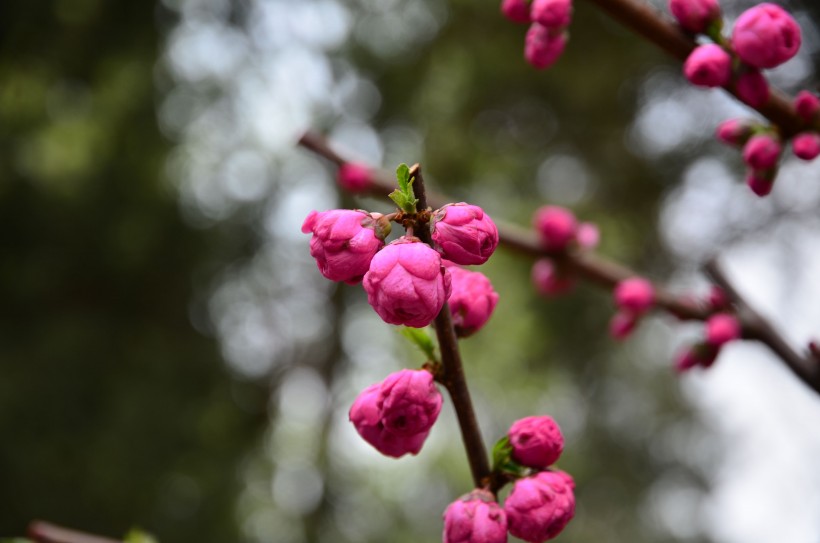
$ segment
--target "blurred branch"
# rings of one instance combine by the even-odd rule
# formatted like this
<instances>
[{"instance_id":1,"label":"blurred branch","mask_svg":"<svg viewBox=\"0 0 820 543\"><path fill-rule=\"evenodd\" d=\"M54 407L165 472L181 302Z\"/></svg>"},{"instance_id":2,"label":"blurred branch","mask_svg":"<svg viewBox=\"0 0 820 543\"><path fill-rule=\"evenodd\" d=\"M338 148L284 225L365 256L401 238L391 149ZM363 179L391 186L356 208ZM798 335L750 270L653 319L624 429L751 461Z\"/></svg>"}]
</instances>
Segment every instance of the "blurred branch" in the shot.
<instances>
[{"instance_id":1,"label":"blurred branch","mask_svg":"<svg viewBox=\"0 0 820 543\"><path fill-rule=\"evenodd\" d=\"M439 380L450 394L457 416L474 483L477 489L489 485L490 469L488 457L482 438L467 385L449 305L446 301L434 322L440 350L443 371ZM427 209L428 205L427 193L420 166L416 164L410 169L415 195L418 200L417 210L421 211ZM414 233L423 243L433 246L429 228L420 228Z\"/></svg>"},{"instance_id":2,"label":"blurred branch","mask_svg":"<svg viewBox=\"0 0 820 543\"><path fill-rule=\"evenodd\" d=\"M810 351L805 357L794 350L769 321L753 308L749 304L732 283L715 258L705 265L705 270L715 283L723 289L734 304L743 323L743 337L749 339L755 339L765 344L783 360L793 373L815 391L820 393L820 364Z\"/></svg>"},{"instance_id":3,"label":"blurred branch","mask_svg":"<svg viewBox=\"0 0 820 543\"><path fill-rule=\"evenodd\" d=\"M28 528L28 537L38 543L122 543L121 540L115 540L62 527L57 525L42 521L33 521Z\"/></svg>"},{"instance_id":4,"label":"blurred branch","mask_svg":"<svg viewBox=\"0 0 820 543\"><path fill-rule=\"evenodd\" d=\"M671 19L643 0L589 0L608 15L680 61L684 61L692 50L697 46L697 42L690 36L684 33ZM797 115L790 99L783 93L771 86L771 96L767 103L755 109L779 128L784 138L789 138L800 131L804 123ZM733 87L726 87L725 90L739 99Z\"/></svg>"},{"instance_id":5,"label":"blurred branch","mask_svg":"<svg viewBox=\"0 0 820 543\"><path fill-rule=\"evenodd\" d=\"M500 243L506 247L534 257L546 256L563 262L583 279L610 290L621 280L641 274L618 263L591 252L575 251L556 253L542 249L533 231L495 220L498 227ZM762 317L751 309L716 266L712 265L706 269L718 285L724 288L737 305L744 338L757 340L766 345L803 381L815 391L820 392L820 363L812 363L813 357L804 358L793 350L785 339ZM655 307L666 311L679 319L705 320L713 313L710 309L700 305L688 303L672 293L655 285ZM347 161L332 149L324 137L314 132L306 132L298 143L340 166ZM394 188L392 176L380 170L372 170L373 180L372 194L386 195ZM427 194L425 200L431 207L439 207L452 200L442 196L434 196Z\"/></svg>"}]
</instances>

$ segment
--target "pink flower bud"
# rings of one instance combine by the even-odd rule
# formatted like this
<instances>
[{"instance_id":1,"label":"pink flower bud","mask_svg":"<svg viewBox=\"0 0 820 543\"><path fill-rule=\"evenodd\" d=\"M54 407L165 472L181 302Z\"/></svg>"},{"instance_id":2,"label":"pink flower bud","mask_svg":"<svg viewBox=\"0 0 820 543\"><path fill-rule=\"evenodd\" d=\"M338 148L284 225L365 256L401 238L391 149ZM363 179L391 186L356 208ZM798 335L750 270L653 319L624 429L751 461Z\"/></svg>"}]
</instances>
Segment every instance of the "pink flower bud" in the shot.
<instances>
[{"instance_id":1,"label":"pink flower bud","mask_svg":"<svg viewBox=\"0 0 820 543\"><path fill-rule=\"evenodd\" d=\"M448 204L433 213L432 222L432 238L436 245L439 252L445 258L461 265L476 265L485 263L493 253L498 244L498 230L491 218L480 207L463 203Z\"/></svg>"},{"instance_id":2,"label":"pink flower bud","mask_svg":"<svg viewBox=\"0 0 820 543\"><path fill-rule=\"evenodd\" d=\"M792 148L794 155L801 159L809 161L815 159L820 153L820 134L813 132L803 132L794 137L792 141Z\"/></svg>"},{"instance_id":3,"label":"pink flower bud","mask_svg":"<svg viewBox=\"0 0 820 543\"><path fill-rule=\"evenodd\" d=\"M442 405L442 397L435 385L432 374L425 370L414 370L404 369L388 376L380 385L381 420L385 429L398 436L407 437L422 433L427 434L439 415Z\"/></svg>"},{"instance_id":4,"label":"pink flower bud","mask_svg":"<svg viewBox=\"0 0 820 543\"><path fill-rule=\"evenodd\" d=\"M557 536L574 516L575 510L575 500L570 476L561 472L543 471L535 475L517 480L504 505L507 516L509 531L512 535L530 543L540 543Z\"/></svg>"},{"instance_id":5,"label":"pink flower bud","mask_svg":"<svg viewBox=\"0 0 820 543\"><path fill-rule=\"evenodd\" d=\"M680 25L685 30L692 33L705 33L710 24L721 17L721 11L719 6L717 0L669 0L669 9Z\"/></svg>"},{"instance_id":6,"label":"pink flower bud","mask_svg":"<svg viewBox=\"0 0 820 543\"><path fill-rule=\"evenodd\" d=\"M384 321L388 323L419 328L429 325L439 313L451 292L451 281L449 273L443 268L440 255L427 245L414 238L401 237L377 253L371 262L369 270L364 277L363 286L367 294L369 303Z\"/></svg>"},{"instance_id":7,"label":"pink flower bud","mask_svg":"<svg viewBox=\"0 0 820 543\"><path fill-rule=\"evenodd\" d=\"M552 417L546 416L531 416L515 421L509 430L508 435L512 449L512 458L517 462L525 466L540 469L546 468L556 462L563 450L564 440L559 427Z\"/></svg>"},{"instance_id":8,"label":"pink flower bud","mask_svg":"<svg viewBox=\"0 0 820 543\"><path fill-rule=\"evenodd\" d=\"M506 18L517 23L531 23L530 12L530 7L527 0L503 0L501 6L501 11Z\"/></svg>"},{"instance_id":9,"label":"pink flower bud","mask_svg":"<svg viewBox=\"0 0 820 543\"><path fill-rule=\"evenodd\" d=\"M489 491L477 489L451 503L444 512L444 518L443 543L507 543L507 521L505 512L494 500L493 496Z\"/></svg>"},{"instance_id":10,"label":"pink flower bud","mask_svg":"<svg viewBox=\"0 0 820 543\"><path fill-rule=\"evenodd\" d=\"M563 275L552 260L546 258L536 261L533 266L531 277L536 290L543 296L550 297L563 294L573 289L576 281L574 277Z\"/></svg>"},{"instance_id":11,"label":"pink flower bud","mask_svg":"<svg viewBox=\"0 0 820 543\"><path fill-rule=\"evenodd\" d=\"M762 3L747 10L737 19L732 34L732 44L739 57L748 64L757 68L773 68L791 59L799 50L801 43L801 29L795 20L785 10L778 6L770 3Z\"/></svg>"},{"instance_id":12,"label":"pink flower bud","mask_svg":"<svg viewBox=\"0 0 820 543\"><path fill-rule=\"evenodd\" d=\"M719 310L727 307L729 303L728 297L725 292L720 286L712 285L710 288L707 298L707 302L711 308Z\"/></svg>"},{"instance_id":13,"label":"pink flower bud","mask_svg":"<svg viewBox=\"0 0 820 543\"><path fill-rule=\"evenodd\" d=\"M610 322L609 330L612 337L617 340L624 340L630 335L637 325L639 318L635 313L619 311L615 313Z\"/></svg>"},{"instance_id":14,"label":"pink flower bud","mask_svg":"<svg viewBox=\"0 0 820 543\"><path fill-rule=\"evenodd\" d=\"M735 89L738 96L743 102L752 107L760 107L764 105L768 102L770 94L769 84L761 72L757 70L749 70L742 73L737 79L735 85Z\"/></svg>"},{"instance_id":15,"label":"pink flower bud","mask_svg":"<svg viewBox=\"0 0 820 543\"><path fill-rule=\"evenodd\" d=\"M681 352L675 359L674 368L678 373L682 373L696 366L700 366L704 368L710 367L716 359L718 353L718 349L708 344L703 343L692 346Z\"/></svg>"},{"instance_id":16,"label":"pink flower bud","mask_svg":"<svg viewBox=\"0 0 820 543\"><path fill-rule=\"evenodd\" d=\"M721 46L714 44L700 45L692 51L686 60L683 67L685 76L692 84L705 87L720 87L729 83L731 79L731 56Z\"/></svg>"},{"instance_id":17,"label":"pink flower bud","mask_svg":"<svg viewBox=\"0 0 820 543\"><path fill-rule=\"evenodd\" d=\"M576 240L579 246L585 249L594 249L598 244L600 240L600 232L598 227L595 223L585 222L578 225L576 236Z\"/></svg>"},{"instance_id":18,"label":"pink flower bud","mask_svg":"<svg viewBox=\"0 0 820 543\"><path fill-rule=\"evenodd\" d=\"M778 138L769 134L758 134L749 139L743 149L743 161L752 168L759 170L767 170L772 168L777 164L782 148Z\"/></svg>"},{"instance_id":19,"label":"pink flower bud","mask_svg":"<svg viewBox=\"0 0 820 543\"><path fill-rule=\"evenodd\" d=\"M350 162L348 162L339 167L337 178L338 182L343 189L352 193L359 193L368 190L372 185L370 169L366 165Z\"/></svg>"},{"instance_id":20,"label":"pink flower bud","mask_svg":"<svg viewBox=\"0 0 820 543\"><path fill-rule=\"evenodd\" d=\"M550 66L556 62L564 51L568 38L564 31L554 35L550 29L534 22L530 27L526 35L525 42L525 59L534 67L538 69L544 69Z\"/></svg>"},{"instance_id":21,"label":"pink flower bud","mask_svg":"<svg viewBox=\"0 0 820 543\"><path fill-rule=\"evenodd\" d=\"M747 184L756 195L760 197L767 196L772 191L774 179L774 175L771 171L755 170L751 170L746 179Z\"/></svg>"},{"instance_id":22,"label":"pink flower bud","mask_svg":"<svg viewBox=\"0 0 820 543\"><path fill-rule=\"evenodd\" d=\"M447 266L452 282L452 292L448 301L451 309L453 323L458 337L467 337L481 329L491 316L499 298L488 278L480 272L472 272L456 266Z\"/></svg>"},{"instance_id":23,"label":"pink flower bud","mask_svg":"<svg viewBox=\"0 0 820 543\"><path fill-rule=\"evenodd\" d=\"M543 26L551 30L560 30L566 27L570 24L572 12L572 0L533 0L531 15L533 20Z\"/></svg>"},{"instance_id":24,"label":"pink flower bud","mask_svg":"<svg viewBox=\"0 0 820 543\"><path fill-rule=\"evenodd\" d=\"M640 314L644 313L650 309L654 302L654 287L648 280L638 277L633 277L622 281L617 284L614 290L614 297L616 305L621 309L634 314Z\"/></svg>"},{"instance_id":25,"label":"pink flower bud","mask_svg":"<svg viewBox=\"0 0 820 543\"><path fill-rule=\"evenodd\" d=\"M302 233L313 233L310 243L310 253L316 260L319 269L323 276L334 281L342 281L351 284L359 283L367 271L374 256L384 245L384 237L382 228L378 223L384 217L377 213L370 213L360 210L331 210L324 212L312 211L305 220L302 226Z\"/></svg>"},{"instance_id":26,"label":"pink flower bud","mask_svg":"<svg viewBox=\"0 0 820 543\"><path fill-rule=\"evenodd\" d=\"M735 316L727 313L721 313L711 316L706 322L706 339L707 343L715 347L719 347L730 341L737 339L741 336L741 327L739 322Z\"/></svg>"},{"instance_id":27,"label":"pink flower bud","mask_svg":"<svg viewBox=\"0 0 820 543\"><path fill-rule=\"evenodd\" d=\"M420 451L429 432L424 432L409 436L398 435L386 429L382 421L380 383L367 387L355 400L349 412L349 418L362 438L384 455L397 458L409 453L415 455Z\"/></svg>"},{"instance_id":28,"label":"pink flower bud","mask_svg":"<svg viewBox=\"0 0 820 543\"><path fill-rule=\"evenodd\" d=\"M814 94L808 91L804 90L797 94L794 100L794 105L797 113L805 122L810 123L814 121L820 108L820 99Z\"/></svg>"},{"instance_id":29,"label":"pink flower bud","mask_svg":"<svg viewBox=\"0 0 820 543\"><path fill-rule=\"evenodd\" d=\"M719 140L729 145L740 146L744 144L752 136L757 123L748 119L730 119L721 123L717 128L716 135Z\"/></svg>"},{"instance_id":30,"label":"pink flower bud","mask_svg":"<svg viewBox=\"0 0 820 543\"><path fill-rule=\"evenodd\" d=\"M575 217L572 212L564 208L556 206L543 206L536 211L534 218L534 226L540 238L542 246L547 250L558 251L564 250L575 238L577 230L577 222Z\"/></svg>"}]
</instances>

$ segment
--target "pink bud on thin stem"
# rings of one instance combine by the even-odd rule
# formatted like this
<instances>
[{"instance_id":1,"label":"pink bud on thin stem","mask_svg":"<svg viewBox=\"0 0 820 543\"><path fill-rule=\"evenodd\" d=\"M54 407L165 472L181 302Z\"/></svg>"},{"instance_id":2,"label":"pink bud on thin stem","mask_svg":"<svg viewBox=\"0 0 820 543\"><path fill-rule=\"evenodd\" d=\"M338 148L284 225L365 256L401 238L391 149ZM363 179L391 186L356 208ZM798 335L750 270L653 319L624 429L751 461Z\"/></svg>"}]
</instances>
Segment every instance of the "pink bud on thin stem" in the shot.
<instances>
[{"instance_id":1,"label":"pink bud on thin stem","mask_svg":"<svg viewBox=\"0 0 820 543\"><path fill-rule=\"evenodd\" d=\"M818 112L820 112L820 99L814 94L805 90L801 90L796 96L794 100L794 105L798 115L805 121L803 122L812 123L817 119Z\"/></svg>"},{"instance_id":2,"label":"pink bud on thin stem","mask_svg":"<svg viewBox=\"0 0 820 543\"><path fill-rule=\"evenodd\" d=\"M370 170L366 165L358 163L348 162L339 167L337 178L338 182L341 187L347 191L353 193L359 193L364 192L372 187L372 174Z\"/></svg>"},{"instance_id":3,"label":"pink bud on thin stem","mask_svg":"<svg viewBox=\"0 0 820 543\"><path fill-rule=\"evenodd\" d=\"M527 0L503 0L501 6L501 11L506 18L517 23L531 23L530 10L530 6Z\"/></svg>"},{"instance_id":4,"label":"pink bud on thin stem","mask_svg":"<svg viewBox=\"0 0 820 543\"><path fill-rule=\"evenodd\" d=\"M534 216L533 223L542 245L545 249L549 250L560 251L565 249L575 238L578 226L577 221L573 213L565 208L557 206L543 206L537 210Z\"/></svg>"},{"instance_id":5,"label":"pink bud on thin stem","mask_svg":"<svg viewBox=\"0 0 820 543\"><path fill-rule=\"evenodd\" d=\"M532 20L551 30L555 31L562 30L570 24L572 12L572 0L533 0L531 11Z\"/></svg>"},{"instance_id":6,"label":"pink bud on thin stem","mask_svg":"<svg viewBox=\"0 0 820 543\"><path fill-rule=\"evenodd\" d=\"M749 119L730 119L721 123L716 130L716 135L719 140L727 144L735 146L743 146L753 134L754 130L758 123Z\"/></svg>"},{"instance_id":7,"label":"pink bud on thin stem","mask_svg":"<svg viewBox=\"0 0 820 543\"><path fill-rule=\"evenodd\" d=\"M480 207L463 203L448 204L434 212L431 223L432 237L437 249L443 258L462 265L477 265L485 263L493 253L497 246L499 239L497 227L489 216Z\"/></svg>"},{"instance_id":8,"label":"pink bud on thin stem","mask_svg":"<svg viewBox=\"0 0 820 543\"><path fill-rule=\"evenodd\" d=\"M791 59L799 50L801 43L801 31L799 26L789 13L779 6L769 3L762 3L747 10L737 19L732 34L732 45L739 57L748 64L757 68L773 68Z\"/></svg>"},{"instance_id":9,"label":"pink bud on thin stem","mask_svg":"<svg viewBox=\"0 0 820 543\"><path fill-rule=\"evenodd\" d=\"M718 45L714 44L707 44L696 47L686 60L683 67L686 78L694 85L706 87L722 87L730 82L732 73L731 68L732 60L728 52Z\"/></svg>"},{"instance_id":10,"label":"pink bud on thin stem","mask_svg":"<svg viewBox=\"0 0 820 543\"><path fill-rule=\"evenodd\" d=\"M512 458L517 462L525 466L543 470L557 461L564 447L564 440L559 427L553 418L548 416L531 416L515 421L509 430L508 435L512 450Z\"/></svg>"},{"instance_id":11,"label":"pink bud on thin stem","mask_svg":"<svg viewBox=\"0 0 820 543\"><path fill-rule=\"evenodd\" d=\"M614 297L616 305L621 309L636 314L640 314L644 313L650 309L654 302L654 288L651 282L641 277L632 277L617 284L614 290Z\"/></svg>"},{"instance_id":12,"label":"pink bud on thin stem","mask_svg":"<svg viewBox=\"0 0 820 543\"><path fill-rule=\"evenodd\" d=\"M526 35L525 42L525 58L529 64L538 69L544 69L555 63L560 57L564 50L569 37L566 32L555 33L550 29L537 23L533 23L530 27Z\"/></svg>"},{"instance_id":13,"label":"pink bud on thin stem","mask_svg":"<svg viewBox=\"0 0 820 543\"><path fill-rule=\"evenodd\" d=\"M718 348L730 341L740 338L741 334L741 326L738 320L734 315L727 313L722 313L711 316L706 322L706 342L710 345Z\"/></svg>"},{"instance_id":14,"label":"pink bud on thin stem","mask_svg":"<svg viewBox=\"0 0 820 543\"><path fill-rule=\"evenodd\" d=\"M630 335L635 328L639 320L639 316L632 312L617 311L610 321L609 331L612 337L617 340L624 340Z\"/></svg>"},{"instance_id":15,"label":"pink bud on thin stem","mask_svg":"<svg viewBox=\"0 0 820 543\"><path fill-rule=\"evenodd\" d=\"M452 282L452 292L448 301L451 310L453 322L458 337L468 337L482 328L490 318L499 298L490 281L484 274L463 269L456 266L447 266Z\"/></svg>"},{"instance_id":16,"label":"pink bud on thin stem","mask_svg":"<svg viewBox=\"0 0 820 543\"><path fill-rule=\"evenodd\" d=\"M792 140L792 148L794 155L803 160L810 161L815 159L820 153L820 135L816 132L804 132L795 136Z\"/></svg>"},{"instance_id":17,"label":"pink bud on thin stem","mask_svg":"<svg viewBox=\"0 0 820 543\"><path fill-rule=\"evenodd\" d=\"M573 289L576 283L575 278L562 272L552 260L544 258L535 262L532 269L531 278L536 290L542 295L546 297L552 297L567 293Z\"/></svg>"},{"instance_id":18,"label":"pink bud on thin stem","mask_svg":"<svg viewBox=\"0 0 820 543\"><path fill-rule=\"evenodd\" d=\"M692 33L705 33L710 25L721 18L721 11L717 0L669 0L669 9L682 28Z\"/></svg>"},{"instance_id":19,"label":"pink bud on thin stem","mask_svg":"<svg viewBox=\"0 0 820 543\"><path fill-rule=\"evenodd\" d=\"M772 192L774 180L774 174L773 170L750 170L746 179L746 183L757 196L762 197L766 196Z\"/></svg>"},{"instance_id":20,"label":"pink bud on thin stem","mask_svg":"<svg viewBox=\"0 0 820 543\"><path fill-rule=\"evenodd\" d=\"M743 159L752 169L761 170L769 170L776 166L782 151L782 147L779 140L776 136L769 134L758 134L749 139L743 149Z\"/></svg>"}]
</instances>

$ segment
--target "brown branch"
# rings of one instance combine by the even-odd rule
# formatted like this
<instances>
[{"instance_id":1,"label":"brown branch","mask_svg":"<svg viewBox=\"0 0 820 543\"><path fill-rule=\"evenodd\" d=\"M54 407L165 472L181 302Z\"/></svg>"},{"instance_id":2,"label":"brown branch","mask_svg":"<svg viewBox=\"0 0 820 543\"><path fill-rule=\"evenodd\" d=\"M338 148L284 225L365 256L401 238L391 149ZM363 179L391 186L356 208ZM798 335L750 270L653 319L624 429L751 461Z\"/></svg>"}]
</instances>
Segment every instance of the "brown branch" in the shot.
<instances>
[{"instance_id":1,"label":"brown branch","mask_svg":"<svg viewBox=\"0 0 820 543\"><path fill-rule=\"evenodd\" d=\"M810 352L805 356L795 351L767 319L752 307L729 279L722 267L713 259L706 264L704 268L713 281L721 287L735 305L743 323L743 338L757 340L765 344L778 355L794 374L817 392L820 393L820 364Z\"/></svg>"},{"instance_id":2,"label":"brown branch","mask_svg":"<svg viewBox=\"0 0 820 543\"><path fill-rule=\"evenodd\" d=\"M611 17L660 48L678 60L684 61L697 44L693 38L682 31L671 19L643 0L588 0ZM804 126L804 122L797 115L791 100L779 90L771 86L771 96L767 103L755 109L779 128L784 138L788 138L799 132ZM739 99L734 87L730 86L724 89Z\"/></svg>"},{"instance_id":3,"label":"brown branch","mask_svg":"<svg viewBox=\"0 0 820 543\"><path fill-rule=\"evenodd\" d=\"M488 457L477 421L466 380L456 335L452 320L449 304L445 302L434 323L442 361L442 373L439 379L450 395L457 416L475 487L480 488L489 485L490 469ZM416 163L410 169L415 195L418 200L417 211L423 211L428 208L427 193L420 166ZM429 226L425 224L418 228L415 234L422 242L432 246L432 242Z\"/></svg>"},{"instance_id":4,"label":"brown branch","mask_svg":"<svg viewBox=\"0 0 820 543\"><path fill-rule=\"evenodd\" d=\"M32 521L28 527L28 537L38 543L122 543L122 541L112 539L66 528L57 525L42 521Z\"/></svg>"}]
</instances>

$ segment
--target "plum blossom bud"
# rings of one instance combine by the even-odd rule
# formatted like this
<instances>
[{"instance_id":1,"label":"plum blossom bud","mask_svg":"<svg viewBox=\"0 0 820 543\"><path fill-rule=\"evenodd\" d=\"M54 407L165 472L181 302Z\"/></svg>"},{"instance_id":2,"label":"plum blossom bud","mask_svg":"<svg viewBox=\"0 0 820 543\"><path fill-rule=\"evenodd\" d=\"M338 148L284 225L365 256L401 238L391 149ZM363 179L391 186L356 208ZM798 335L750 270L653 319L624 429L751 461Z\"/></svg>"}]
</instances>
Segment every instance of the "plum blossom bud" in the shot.
<instances>
[{"instance_id":1,"label":"plum blossom bud","mask_svg":"<svg viewBox=\"0 0 820 543\"><path fill-rule=\"evenodd\" d=\"M398 435L386 429L382 421L380 383L377 383L368 387L356 398L349 412L349 418L362 438L384 455L397 458L409 453L415 455L420 451L429 432L423 432L415 435L405 436Z\"/></svg>"},{"instance_id":2,"label":"plum blossom bud","mask_svg":"<svg viewBox=\"0 0 820 543\"><path fill-rule=\"evenodd\" d=\"M727 144L737 146L742 146L753 135L754 130L758 123L749 119L730 119L721 123L716 130L716 135L719 140Z\"/></svg>"},{"instance_id":3,"label":"plum blossom bud","mask_svg":"<svg viewBox=\"0 0 820 543\"><path fill-rule=\"evenodd\" d=\"M628 312L639 315L649 310L654 302L654 287L648 280L638 277L632 277L617 284L613 293L616 305L621 309Z\"/></svg>"},{"instance_id":4,"label":"plum blossom bud","mask_svg":"<svg viewBox=\"0 0 820 543\"><path fill-rule=\"evenodd\" d=\"M574 288L576 281L574 277L564 275L552 260L545 258L537 260L533 266L531 277L536 290L542 295L548 297L556 296L566 293Z\"/></svg>"},{"instance_id":5,"label":"plum blossom bud","mask_svg":"<svg viewBox=\"0 0 820 543\"><path fill-rule=\"evenodd\" d=\"M741 336L741 327L737 318L733 315L726 313L712 315L706 322L706 342L715 347L720 347L730 341L737 339Z\"/></svg>"},{"instance_id":6,"label":"plum blossom bud","mask_svg":"<svg viewBox=\"0 0 820 543\"><path fill-rule=\"evenodd\" d=\"M777 164L782 148L778 138L770 134L758 134L749 139L743 149L743 159L751 168L759 170L767 170L772 168Z\"/></svg>"},{"instance_id":7,"label":"plum blossom bud","mask_svg":"<svg viewBox=\"0 0 820 543\"><path fill-rule=\"evenodd\" d=\"M437 252L416 238L401 237L377 253L371 261L369 270L364 277L363 286L367 294L369 303L384 321L388 323L419 328L429 325L441 310L451 291L451 277L442 265L441 258Z\"/></svg>"},{"instance_id":8,"label":"plum blossom bud","mask_svg":"<svg viewBox=\"0 0 820 543\"><path fill-rule=\"evenodd\" d=\"M575 512L575 502L572 479L564 472L544 471L531 476L517 480L504 505L507 516L509 531L512 535L530 543L541 543L558 535L573 517Z\"/></svg>"},{"instance_id":9,"label":"plum blossom bud","mask_svg":"<svg viewBox=\"0 0 820 543\"><path fill-rule=\"evenodd\" d=\"M634 313L626 311L620 311L615 313L610 322L609 328L610 334L615 340L624 340L630 335L635 328L640 317Z\"/></svg>"},{"instance_id":10,"label":"plum blossom bud","mask_svg":"<svg viewBox=\"0 0 820 543\"><path fill-rule=\"evenodd\" d=\"M805 90L801 90L796 96L794 100L794 105L797 113L805 122L810 123L814 121L820 109L820 99L814 94Z\"/></svg>"},{"instance_id":11,"label":"plum blossom bud","mask_svg":"<svg viewBox=\"0 0 820 543\"><path fill-rule=\"evenodd\" d=\"M556 62L564 51L568 38L566 32L562 32L555 34L548 28L537 23L533 23L530 27L525 38L525 59L534 67L538 69L544 69L550 66Z\"/></svg>"},{"instance_id":12,"label":"plum blossom bud","mask_svg":"<svg viewBox=\"0 0 820 543\"><path fill-rule=\"evenodd\" d=\"M386 430L398 436L408 437L429 431L439 415L442 405L442 397L435 385L432 374L425 370L414 370L404 369L388 376L380 385L380 392L381 420Z\"/></svg>"},{"instance_id":13,"label":"plum blossom bud","mask_svg":"<svg viewBox=\"0 0 820 543\"><path fill-rule=\"evenodd\" d=\"M528 0L503 0L501 6L501 11L506 18L517 23L531 23L530 12L530 6Z\"/></svg>"},{"instance_id":14,"label":"plum blossom bud","mask_svg":"<svg viewBox=\"0 0 820 543\"><path fill-rule=\"evenodd\" d=\"M543 206L536 211L534 218L534 226L540 238L542 246L548 250L560 251L565 249L575 238L577 230L577 222L573 213L563 207L553 206Z\"/></svg>"},{"instance_id":15,"label":"plum blossom bud","mask_svg":"<svg viewBox=\"0 0 820 543\"><path fill-rule=\"evenodd\" d=\"M337 178L339 184L343 189L352 193L359 193L368 190L372 184L370 169L365 165L358 163L348 162L339 167Z\"/></svg>"},{"instance_id":16,"label":"plum blossom bud","mask_svg":"<svg viewBox=\"0 0 820 543\"><path fill-rule=\"evenodd\" d=\"M556 462L563 450L564 440L559 427L552 417L546 416L531 416L515 421L508 432L509 441L512 447L512 458L517 462L525 466L540 469L546 468Z\"/></svg>"},{"instance_id":17,"label":"plum blossom bud","mask_svg":"<svg viewBox=\"0 0 820 543\"><path fill-rule=\"evenodd\" d=\"M533 0L531 14L532 20L551 30L560 30L566 27L570 24L572 12L572 0Z\"/></svg>"},{"instance_id":18,"label":"plum blossom bud","mask_svg":"<svg viewBox=\"0 0 820 543\"><path fill-rule=\"evenodd\" d=\"M769 99L770 93L768 82L760 71L756 70L748 70L739 75L735 84L735 89L738 96L743 102L752 107L760 107L767 103Z\"/></svg>"},{"instance_id":19,"label":"plum blossom bud","mask_svg":"<svg viewBox=\"0 0 820 543\"><path fill-rule=\"evenodd\" d=\"M795 136L792 141L792 148L794 155L801 159L809 161L815 159L820 153L820 134L813 132L804 132Z\"/></svg>"},{"instance_id":20,"label":"plum blossom bud","mask_svg":"<svg viewBox=\"0 0 820 543\"><path fill-rule=\"evenodd\" d=\"M505 512L494 500L493 496L488 490L477 489L463 496L449 505L444 513L443 543L507 543L507 521Z\"/></svg>"},{"instance_id":21,"label":"plum blossom bud","mask_svg":"<svg viewBox=\"0 0 820 543\"><path fill-rule=\"evenodd\" d=\"M712 285L707 296L707 302L711 308L719 310L727 307L729 303L728 297L724 290L719 285Z\"/></svg>"},{"instance_id":22,"label":"plum blossom bud","mask_svg":"<svg viewBox=\"0 0 820 543\"><path fill-rule=\"evenodd\" d=\"M683 68L686 78L694 85L706 87L722 87L730 82L732 73L731 68L732 60L728 52L718 45L714 44L700 45L692 51L685 62Z\"/></svg>"},{"instance_id":23,"label":"plum blossom bud","mask_svg":"<svg viewBox=\"0 0 820 543\"><path fill-rule=\"evenodd\" d=\"M669 0L669 9L682 28L692 33L705 33L707 29L712 22L720 19L721 13L717 0Z\"/></svg>"},{"instance_id":24,"label":"plum blossom bud","mask_svg":"<svg viewBox=\"0 0 820 543\"><path fill-rule=\"evenodd\" d=\"M799 50L801 43L801 29L792 16L779 6L769 3L762 3L747 10L737 19L732 34L732 44L739 57L748 64L757 68L773 68L791 59Z\"/></svg>"},{"instance_id":25,"label":"plum blossom bud","mask_svg":"<svg viewBox=\"0 0 820 543\"><path fill-rule=\"evenodd\" d=\"M448 301L451 309L453 323L458 337L467 337L482 328L490 318L499 298L490 281L484 274L463 269L456 266L447 266L448 271L451 277L452 292Z\"/></svg>"},{"instance_id":26,"label":"plum blossom bud","mask_svg":"<svg viewBox=\"0 0 820 543\"><path fill-rule=\"evenodd\" d=\"M374 256L384 245L384 239L390 230L389 222L380 214L357 210L331 210L324 212L312 211L305 220L301 229L303 233L313 233L310 243L310 253L315 259L322 275L328 279L353 284L360 282L367 271Z\"/></svg>"},{"instance_id":27,"label":"plum blossom bud","mask_svg":"<svg viewBox=\"0 0 820 543\"><path fill-rule=\"evenodd\" d=\"M682 373L696 366L700 366L704 368L710 367L714 362L718 353L718 349L705 343L701 343L690 347L678 354L675 360L674 368L678 373Z\"/></svg>"},{"instance_id":28,"label":"plum blossom bud","mask_svg":"<svg viewBox=\"0 0 820 543\"><path fill-rule=\"evenodd\" d=\"M457 264L466 265L476 265L485 263L493 253L499 242L497 227L489 216L480 207L461 202L456 204L448 204L433 213L432 222L432 238L443 257Z\"/></svg>"},{"instance_id":29,"label":"plum blossom bud","mask_svg":"<svg viewBox=\"0 0 820 543\"><path fill-rule=\"evenodd\" d=\"M598 227L595 223L585 222L578 225L576 236L576 240L579 246L585 249L594 249L598 244L600 240L600 232Z\"/></svg>"},{"instance_id":30,"label":"plum blossom bud","mask_svg":"<svg viewBox=\"0 0 820 543\"><path fill-rule=\"evenodd\" d=\"M749 187L757 196L762 197L767 196L772 191L774 179L774 175L773 170L756 170L752 169L747 175L746 182Z\"/></svg>"}]
</instances>

